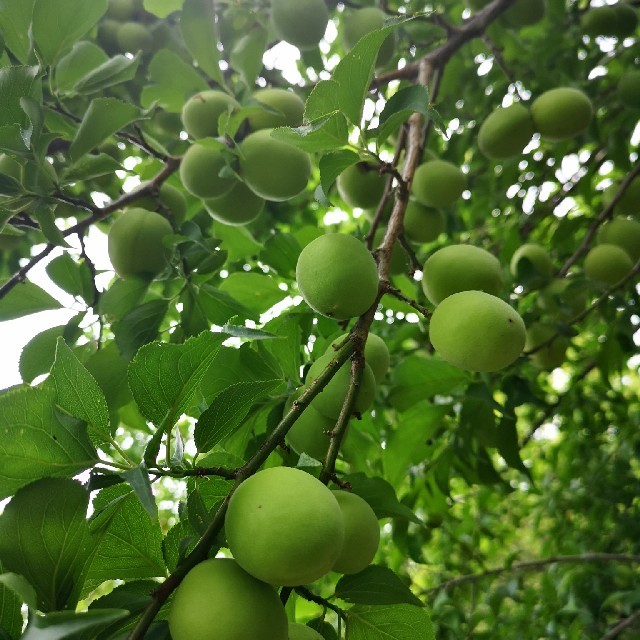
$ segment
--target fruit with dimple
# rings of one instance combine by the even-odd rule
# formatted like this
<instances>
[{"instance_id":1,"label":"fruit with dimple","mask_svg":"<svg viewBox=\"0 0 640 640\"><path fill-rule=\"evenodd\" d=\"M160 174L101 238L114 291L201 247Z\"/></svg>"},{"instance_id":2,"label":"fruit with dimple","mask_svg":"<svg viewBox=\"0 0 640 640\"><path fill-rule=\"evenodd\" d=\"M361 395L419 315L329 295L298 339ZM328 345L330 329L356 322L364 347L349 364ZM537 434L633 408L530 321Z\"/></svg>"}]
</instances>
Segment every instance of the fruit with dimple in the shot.
<instances>
[{"instance_id":1,"label":"fruit with dimple","mask_svg":"<svg viewBox=\"0 0 640 640\"><path fill-rule=\"evenodd\" d=\"M339 556L333 567L333 571L345 574L355 574L365 569L373 560L377 551L380 539L380 530L378 521L374 511L366 501L356 494L340 490L334 490L333 493L340 506L344 520L345 533L343 545Z\"/></svg>"},{"instance_id":2,"label":"fruit with dimple","mask_svg":"<svg viewBox=\"0 0 640 640\"><path fill-rule=\"evenodd\" d=\"M487 251L476 246L460 244L447 246L437 251L428 258L424 265L422 285L423 290L428 299L436 306L448 297L461 291L474 290L484 291L495 296L500 293L503 283L501 265L497 258Z\"/></svg>"},{"instance_id":3,"label":"fruit with dimple","mask_svg":"<svg viewBox=\"0 0 640 640\"><path fill-rule=\"evenodd\" d=\"M344 170L337 178L337 187L341 198L351 207L356 207L364 209L376 207L381 199L385 189L385 178L377 171L376 166L370 163L357 163Z\"/></svg>"},{"instance_id":4,"label":"fruit with dimple","mask_svg":"<svg viewBox=\"0 0 640 640\"><path fill-rule=\"evenodd\" d=\"M195 143L189 147L182 160L179 172L182 183L189 193L202 199L221 197L228 193L236 183L236 179L232 177L223 177L219 175L226 165L225 157L221 150Z\"/></svg>"},{"instance_id":5,"label":"fruit with dimple","mask_svg":"<svg viewBox=\"0 0 640 640\"><path fill-rule=\"evenodd\" d=\"M618 94L623 104L631 108L640 109L640 70L632 70L623 74L618 83Z\"/></svg>"},{"instance_id":6,"label":"fruit with dimple","mask_svg":"<svg viewBox=\"0 0 640 640\"><path fill-rule=\"evenodd\" d=\"M558 336L556 330L553 326L536 323L527 328L525 348L526 351L536 350L530 356L531 360L539 367L543 369L553 369L561 365L565 360L565 355L569 342L567 338L563 336Z\"/></svg>"},{"instance_id":7,"label":"fruit with dimple","mask_svg":"<svg viewBox=\"0 0 640 640\"><path fill-rule=\"evenodd\" d=\"M553 141L565 140L576 136L584 132L591 122L593 115L593 106L588 96L580 90L569 87L559 87L545 92L536 99L531 106L531 113L535 128L543 137Z\"/></svg>"},{"instance_id":8,"label":"fruit with dimple","mask_svg":"<svg viewBox=\"0 0 640 640\"><path fill-rule=\"evenodd\" d=\"M365 361L371 368L377 384L382 382L388 371L390 363L390 355L388 347L382 338L372 333L368 333L364 351ZM337 348L343 344L348 336L348 334L344 334L333 340L330 346L325 353L328 354L334 354Z\"/></svg>"},{"instance_id":9,"label":"fruit with dimple","mask_svg":"<svg viewBox=\"0 0 640 640\"><path fill-rule=\"evenodd\" d=\"M187 208L187 202L185 197L181 191L169 183L165 182L159 188L157 198L150 195L145 196L135 201L135 206L154 211L161 211L163 208L169 211L173 217L177 225L180 225L185 219Z\"/></svg>"},{"instance_id":10,"label":"fruit with dimple","mask_svg":"<svg viewBox=\"0 0 640 640\"><path fill-rule=\"evenodd\" d=\"M153 48L154 42L153 37L148 27L137 22L124 22L118 29L116 36L117 42L122 51L133 53L140 51L144 53L149 53Z\"/></svg>"},{"instance_id":11,"label":"fruit with dimple","mask_svg":"<svg viewBox=\"0 0 640 640\"><path fill-rule=\"evenodd\" d=\"M415 173L412 190L414 197L422 204L433 207L447 207L453 204L461 195L465 189L467 182L466 177L459 168L449 162L440 160L432 160L418 166Z\"/></svg>"},{"instance_id":12,"label":"fruit with dimple","mask_svg":"<svg viewBox=\"0 0 640 640\"><path fill-rule=\"evenodd\" d=\"M626 251L634 262L640 259L640 222L631 219L621 218L615 218L599 228L598 238L598 242L602 244L611 244L619 246Z\"/></svg>"},{"instance_id":13,"label":"fruit with dimple","mask_svg":"<svg viewBox=\"0 0 640 640\"><path fill-rule=\"evenodd\" d=\"M229 548L239 565L254 577L272 585L295 586L315 581L330 571L340 554L344 537L344 521L337 501L329 489L313 476L297 469L276 466L260 471L242 483L231 497L226 515L225 528Z\"/></svg>"},{"instance_id":14,"label":"fruit with dimple","mask_svg":"<svg viewBox=\"0 0 640 640\"><path fill-rule=\"evenodd\" d=\"M499 109L490 114L480 127L478 135L478 145L481 152L490 159L506 159L520 154L530 141L534 133L533 121L528 109L520 103L516 103L508 107Z\"/></svg>"},{"instance_id":15,"label":"fruit with dimple","mask_svg":"<svg viewBox=\"0 0 640 640\"><path fill-rule=\"evenodd\" d=\"M533 270L533 277L528 277L526 282L530 286L537 286L545 281L545 279L551 276L553 269L553 264L547 250L542 246L536 243L526 243L518 248L514 253L510 262L510 270L514 278L519 278L524 272L528 276ZM524 260L529 264L524 267Z\"/></svg>"},{"instance_id":16,"label":"fruit with dimple","mask_svg":"<svg viewBox=\"0 0 640 640\"><path fill-rule=\"evenodd\" d=\"M445 230L445 217L442 211L434 208L426 206L413 199L408 204L405 212L404 223L404 231L408 240L421 243L429 243L435 241Z\"/></svg>"},{"instance_id":17,"label":"fruit with dimple","mask_svg":"<svg viewBox=\"0 0 640 640\"><path fill-rule=\"evenodd\" d=\"M240 170L242 178L250 189L259 196L269 201L282 201L291 199L302 192L306 187L311 175L311 162L307 153L287 143L271 137L272 129L262 129L247 136L239 146L240 156Z\"/></svg>"},{"instance_id":18,"label":"fruit with dimple","mask_svg":"<svg viewBox=\"0 0 640 640\"><path fill-rule=\"evenodd\" d=\"M323 0L271 0L271 22L277 37L303 50L314 49L325 34L329 18L328 10Z\"/></svg>"},{"instance_id":19,"label":"fruit with dimple","mask_svg":"<svg viewBox=\"0 0 640 640\"><path fill-rule=\"evenodd\" d=\"M206 559L189 571L174 593L168 619L170 633L173 640L270 640L288 640L288 623L284 608L275 589L252 576L242 569L235 560L225 558Z\"/></svg>"},{"instance_id":20,"label":"fruit with dimple","mask_svg":"<svg viewBox=\"0 0 640 640\"><path fill-rule=\"evenodd\" d=\"M515 310L501 299L481 291L464 291L450 296L437 306L430 322L429 333L430 339L436 351L448 362L462 369L483 372L491 372L500 370L512 364L520 355L524 346L526 330L523 320Z\"/></svg>"},{"instance_id":21,"label":"fruit with dimple","mask_svg":"<svg viewBox=\"0 0 640 640\"><path fill-rule=\"evenodd\" d=\"M150 278L157 276L167 266L170 251L163 243L163 238L174 232L167 219L157 213L140 208L129 208L117 218L111 226L108 236L108 252L112 265L119 276L123 278L135 276Z\"/></svg>"},{"instance_id":22,"label":"fruit with dimple","mask_svg":"<svg viewBox=\"0 0 640 640\"><path fill-rule=\"evenodd\" d=\"M289 623L289 640L324 640L322 635L313 629L305 625L294 623Z\"/></svg>"},{"instance_id":23,"label":"fruit with dimple","mask_svg":"<svg viewBox=\"0 0 640 640\"><path fill-rule=\"evenodd\" d=\"M616 284L626 277L633 267L633 263L628 253L620 247L614 244L600 244L589 251L584 261L584 267L585 275L591 280L601 285L608 286L612 286Z\"/></svg>"},{"instance_id":24,"label":"fruit with dimple","mask_svg":"<svg viewBox=\"0 0 640 640\"><path fill-rule=\"evenodd\" d=\"M264 88L253 93L253 98L259 103L278 113L265 110L256 111L248 116L249 125L253 131L269 128L274 128L287 126L296 127L302 124L305 105L303 100L294 92L278 88Z\"/></svg>"},{"instance_id":25,"label":"fruit with dimple","mask_svg":"<svg viewBox=\"0 0 640 640\"><path fill-rule=\"evenodd\" d=\"M375 261L364 244L353 236L342 234L326 234L315 239L304 248L299 256L296 268L296 278L299 290L308 305L321 314L338 320L342 320L361 315L369 309L377 297L378 285L378 273Z\"/></svg>"},{"instance_id":26,"label":"fruit with dimple","mask_svg":"<svg viewBox=\"0 0 640 640\"><path fill-rule=\"evenodd\" d=\"M340 368L331 380L314 399L314 408L325 417L335 420L339 417L345 398L351 382L351 364L348 360ZM353 410L358 413L364 413L371 405L375 397L376 389L376 379L370 366L365 363L363 374L357 393ZM335 354L327 353L319 358L311 365L304 382L309 385L322 374L333 358Z\"/></svg>"},{"instance_id":27,"label":"fruit with dimple","mask_svg":"<svg viewBox=\"0 0 640 640\"><path fill-rule=\"evenodd\" d=\"M196 140L208 137L216 137L219 133L218 125L220 116L224 113L232 111L240 106L234 98L219 90L209 90L194 94L184 105L181 113L182 123L189 136Z\"/></svg>"},{"instance_id":28,"label":"fruit with dimple","mask_svg":"<svg viewBox=\"0 0 640 640\"><path fill-rule=\"evenodd\" d=\"M360 39L369 33L376 31L382 28L387 16L382 10L376 7L367 7L346 12L343 15L343 31L344 45L346 50L352 49ZM390 61L394 53L396 41L395 36L395 32L392 31L384 41L379 50L376 62L377 66L383 66Z\"/></svg>"},{"instance_id":29,"label":"fruit with dimple","mask_svg":"<svg viewBox=\"0 0 640 640\"><path fill-rule=\"evenodd\" d=\"M299 454L305 453L318 460L324 460L330 444L329 432L335 427L335 420L328 418L317 411L313 400L310 405L305 408L287 434L286 438L289 445ZM289 411L293 403L306 388L302 387L291 395L285 404L284 410L285 414Z\"/></svg>"},{"instance_id":30,"label":"fruit with dimple","mask_svg":"<svg viewBox=\"0 0 640 640\"><path fill-rule=\"evenodd\" d=\"M206 199L204 202L205 207L213 219L228 225L238 226L247 224L255 220L262 211L265 204L265 200L253 192L242 181L236 181L229 192L222 196L217 198Z\"/></svg>"}]
</instances>

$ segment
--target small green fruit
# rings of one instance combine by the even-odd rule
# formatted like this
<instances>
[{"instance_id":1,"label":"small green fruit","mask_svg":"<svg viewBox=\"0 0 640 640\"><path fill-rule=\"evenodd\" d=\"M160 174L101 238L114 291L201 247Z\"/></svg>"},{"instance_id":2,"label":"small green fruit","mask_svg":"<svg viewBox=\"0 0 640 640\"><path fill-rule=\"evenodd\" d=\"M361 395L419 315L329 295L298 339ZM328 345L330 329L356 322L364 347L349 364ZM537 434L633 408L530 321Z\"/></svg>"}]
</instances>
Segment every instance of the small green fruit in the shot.
<instances>
[{"instance_id":1,"label":"small green fruit","mask_svg":"<svg viewBox=\"0 0 640 640\"><path fill-rule=\"evenodd\" d=\"M360 39L369 33L376 31L382 28L387 16L382 10L376 7L369 7L345 12L343 18L343 29L344 45L346 50L352 49ZM396 41L394 31L385 40L379 50L376 63L378 67L384 66L390 61L394 54Z\"/></svg>"},{"instance_id":2,"label":"small green fruit","mask_svg":"<svg viewBox=\"0 0 640 640\"><path fill-rule=\"evenodd\" d=\"M314 408L325 417L335 420L339 417L351 380L351 365L348 360L338 371L331 380L317 396L314 400ZM365 363L364 371L355 402L354 411L358 413L363 413L372 405L376 391L376 379L370 366ZM306 384L310 384L319 377L333 358L333 353L327 353L316 360L312 365L307 373L305 380Z\"/></svg>"},{"instance_id":3,"label":"small green fruit","mask_svg":"<svg viewBox=\"0 0 640 640\"><path fill-rule=\"evenodd\" d=\"M439 250L429 257L425 263L423 273L422 287L426 296L434 305L438 305L446 298L461 291L476 290L485 292L495 296L501 292L503 283L502 270L500 263L497 258L485 250L471 245L450 245Z\"/></svg>"},{"instance_id":4,"label":"small green fruit","mask_svg":"<svg viewBox=\"0 0 640 640\"><path fill-rule=\"evenodd\" d=\"M164 182L159 189L157 198L150 195L145 196L135 201L136 206L152 211L162 211L163 208L169 211L178 226L184 222L187 210L187 202L183 193L171 184Z\"/></svg>"},{"instance_id":5,"label":"small green fruit","mask_svg":"<svg viewBox=\"0 0 640 640\"><path fill-rule=\"evenodd\" d=\"M412 191L416 199L424 205L434 207L447 207L453 204L461 195L465 189L467 184L466 176L456 166L449 162L440 160L432 160L418 166L415 173Z\"/></svg>"},{"instance_id":6,"label":"small green fruit","mask_svg":"<svg viewBox=\"0 0 640 640\"><path fill-rule=\"evenodd\" d=\"M313 629L305 625L294 623L289 623L289 640L324 640L323 636Z\"/></svg>"},{"instance_id":7,"label":"small green fruit","mask_svg":"<svg viewBox=\"0 0 640 640\"><path fill-rule=\"evenodd\" d=\"M277 37L303 50L315 49L325 33L329 19L328 9L323 0L271 0L271 21Z\"/></svg>"},{"instance_id":8,"label":"small green fruit","mask_svg":"<svg viewBox=\"0 0 640 640\"><path fill-rule=\"evenodd\" d=\"M204 202L205 207L213 219L228 225L239 226L247 224L255 220L262 211L265 204L265 200L257 195L246 186L242 181L237 181L228 193L218 198L207 199Z\"/></svg>"},{"instance_id":9,"label":"small green fruit","mask_svg":"<svg viewBox=\"0 0 640 640\"><path fill-rule=\"evenodd\" d=\"M368 163L357 163L347 168L338 176L337 183L338 192L347 205L354 207L365 209L376 207L381 199L385 189L386 180L377 170L375 165Z\"/></svg>"},{"instance_id":10,"label":"small green fruit","mask_svg":"<svg viewBox=\"0 0 640 640\"><path fill-rule=\"evenodd\" d=\"M288 640L288 623L284 608L275 589L245 572L234 560L226 558L216 558L203 561L188 572L174 594L168 620L172 640L245 640Z\"/></svg>"},{"instance_id":11,"label":"small green fruit","mask_svg":"<svg viewBox=\"0 0 640 640\"><path fill-rule=\"evenodd\" d=\"M340 506L344 520L345 533L343 546L340 554L332 570L344 574L354 574L364 570L373 560L377 551L380 539L380 530L377 517L369 504L358 495L346 491L334 490L333 493Z\"/></svg>"},{"instance_id":12,"label":"small green fruit","mask_svg":"<svg viewBox=\"0 0 640 640\"><path fill-rule=\"evenodd\" d=\"M120 27L120 23L113 19L105 18L98 23L97 40L104 50L110 53L115 53L119 50L118 37L118 32Z\"/></svg>"},{"instance_id":13,"label":"small green fruit","mask_svg":"<svg viewBox=\"0 0 640 640\"><path fill-rule=\"evenodd\" d=\"M133 53L140 51L144 53L148 53L153 50L154 44L153 36L147 26L136 22L126 22L120 25L117 34L117 41L119 46L122 51Z\"/></svg>"},{"instance_id":14,"label":"small green fruit","mask_svg":"<svg viewBox=\"0 0 640 640\"><path fill-rule=\"evenodd\" d=\"M437 240L441 233L445 232L445 216L440 210L426 206L413 199L408 203L404 219L404 231L408 240L421 243L429 243Z\"/></svg>"},{"instance_id":15,"label":"small green fruit","mask_svg":"<svg viewBox=\"0 0 640 640\"><path fill-rule=\"evenodd\" d=\"M601 227L598 234L598 242L601 244L611 244L619 246L626 251L634 262L640 259L640 222L631 219L621 218L615 218Z\"/></svg>"},{"instance_id":16,"label":"small green fruit","mask_svg":"<svg viewBox=\"0 0 640 640\"><path fill-rule=\"evenodd\" d=\"M633 7L619 2L617 5L596 7L590 9L583 15L581 23L583 32L591 37L603 36L606 37L614 37L622 39L633 34L638 24L638 17Z\"/></svg>"},{"instance_id":17,"label":"small green fruit","mask_svg":"<svg viewBox=\"0 0 640 640\"><path fill-rule=\"evenodd\" d=\"M170 251L163 243L163 238L173 232L171 225L165 218L157 213L140 208L130 208L117 218L110 228L108 236L108 254L116 273L123 278L138 276L148 278L154 278L167 267Z\"/></svg>"},{"instance_id":18,"label":"small green fruit","mask_svg":"<svg viewBox=\"0 0 640 640\"><path fill-rule=\"evenodd\" d=\"M300 470L286 467L277 467L262 470L242 483L231 498L226 516L225 527L229 547L239 565L256 578L270 584L288 586L297 586L315 581L331 570L340 553L344 538L344 523L340 507L330 490L314 477Z\"/></svg>"},{"instance_id":19,"label":"small green fruit","mask_svg":"<svg viewBox=\"0 0 640 640\"><path fill-rule=\"evenodd\" d=\"M308 305L320 314L339 320L343 320L361 315L367 311L376 300L378 289L378 273L376 263L364 244L353 236L341 234L326 234L315 239L304 248L299 256L296 268L296 278L299 290Z\"/></svg>"},{"instance_id":20,"label":"small green fruit","mask_svg":"<svg viewBox=\"0 0 640 640\"><path fill-rule=\"evenodd\" d=\"M324 460L330 445L330 439L329 434L335 425L335 420L325 417L316 410L313 400L310 405L305 408L287 434L286 440L298 455L304 453L320 461ZM286 415L293 403L306 388L302 387L291 395L286 402L284 410Z\"/></svg>"},{"instance_id":21,"label":"small green fruit","mask_svg":"<svg viewBox=\"0 0 640 640\"><path fill-rule=\"evenodd\" d=\"M530 285L538 285L552 274L553 270L553 264L547 250L541 245L534 243L526 243L518 248L513 255L510 264L510 270L512 275L517 279L523 271L522 262L524 259L530 263L531 270L543 278L531 278ZM525 268L523 273L528 273L529 269Z\"/></svg>"},{"instance_id":22,"label":"small green fruit","mask_svg":"<svg viewBox=\"0 0 640 640\"><path fill-rule=\"evenodd\" d=\"M129 20L134 16L136 8L132 0L109 0L109 4L105 16L119 22L125 22Z\"/></svg>"},{"instance_id":23,"label":"small green fruit","mask_svg":"<svg viewBox=\"0 0 640 640\"><path fill-rule=\"evenodd\" d=\"M538 349L530 357L534 364L543 369L554 369L564 364L566 351L569 344L568 338L562 336L558 336L554 327L548 325L538 324L533 324L527 330L525 348L528 351ZM546 345L537 349L542 344ZM549 344L544 344L550 340Z\"/></svg>"},{"instance_id":24,"label":"small green fruit","mask_svg":"<svg viewBox=\"0 0 640 640\"><path fill-rule=\"evenodd\" d=\"M593 109L592 104L588 96L578 89L567 87L562 87L546 91L532 103L531 112L536 130L544 137L553 141L565 140L576 136L582 133L588 128L593 116Z\"/></svg>"},{"instance_id":25,"label":"small green fruit","mask_svg":"<svg viewBox=\"0 0 640 640\"><path fill-rule=\"evenodd\" d=\"M516 103L506 108L496 110L484 121L479 130L478 137L478 144L481 152L490 159L506 159L520 154L530 141L534 133L533 121L528 109L520 103Z\"/></svg>"},{"instance_id":26,"label":"small green fruit","mask_svg":"<svg viewBox=\"0 0 640 640\"><path fill-rule=\"evenodd\" d=\"M517 312L501 299L481 291L465 291L448 296L436 309L430 321L430 338L434 347L446 361L462 369L483 372L491 372L500 370L512 364L520 355L524 346L526 333L524 322Z\"/></svg>"},{"instance_id":27,"label":"small green fruit","mask_svg":"<svg viewBox=\"0 0 640 640\"><path fill-rule=\"evenodd\" d=\"M618 94L622 103L631 108L640 109L640 70L633 70L623 74L618 84Z\"/></svg>"},{"instance_id":28,"label":"small green fruit","mask_svg":"<svg viewBox=\"0 0 640 640\"><path fill-rule=\"evenodd\" d=\"M615 208L616 213L620 215L636 216L640 215L640 176L633 179L618 202ZM607 196L610 192L612 198L619 188L615 186L610 187L611 191L607 190Z\"/></svg>"},{"instance_id":29,"label":"small green fruit","mask_svg":"<svg viewBox=\"0 0 640 640\"><path fill-rule=\"evenodd\" d=\"M372 333L368 333L364 351L365 361L371 368L377 383L381 383L384 379L388 371L390 364L390 354L385 342L378 336ZM334 340L325 353L330 355L335 353L335 349L344 342L349 334L344 334Z\"/></svg>"},{"instance_id":30,"label":"small green fruit","mask_svg":"<svg viewBox=\"0 0 640 640\"><path fill-rule=\"evenodd\" d=\"M190 137L197 140L207 137L217 137L219 133L218 125L220 116L240 107L239 103L232 97L220 90L209 90L195 94L184 104L181 115L183 125Z\"/></svg>"},{"instance_id":31,"label":"small green fruit","mask_svg":"<svg viewBox=\"0 0 640 640\"><path fill-rule=\"evenodd\" d=\"M302 124L305 105L304 101L292 91L276 88L267 88L253 92L253 97L256 101L277 112L275 113L265 110L250 114L248 118L249 125L253 131L287 126L292 127L297 127Z\"/></svg>"},{"instance_id":32,"label":"small green fruit","mask_svg":"<svg viewBox=\"0 0 640 640\"><path fill-rule=\"evenodd\" d=\"M228 193L238 181L233 177L223 177L219 175L226 165L225 157L220 150L206 147L198 142L189 147L182 160L179 172L182 183L189 193L203 199L221 197Z\"/></svg>"},{"instance_id":33,"label":"small green fruit","mask_svg":"<svg viewBox=\"0 0 640 640\"><path fill-rule=\"evenodd\" d=\"M633 267L633 263L629 255L625 250L618 246L613 244L600 244L589 251L584 262L584 267L585 275L591 280L600 285L607 286L614 286L629 274Z\"/></svg>"},{"instance_id":34,"label":"small green fruit","mask_svg":"<svg viewBox=\"0 0 640 640\"><path fill-rule=\"evenodd\" d=\"M311 162L308 154L291 145L271 137L272 129L262 129L247 136L239 146L240 152L240 167L242 178L250 189L259 196L269 201L284 201L292 198L304 191L311 176Z\"/></svg>"}]
</instances>

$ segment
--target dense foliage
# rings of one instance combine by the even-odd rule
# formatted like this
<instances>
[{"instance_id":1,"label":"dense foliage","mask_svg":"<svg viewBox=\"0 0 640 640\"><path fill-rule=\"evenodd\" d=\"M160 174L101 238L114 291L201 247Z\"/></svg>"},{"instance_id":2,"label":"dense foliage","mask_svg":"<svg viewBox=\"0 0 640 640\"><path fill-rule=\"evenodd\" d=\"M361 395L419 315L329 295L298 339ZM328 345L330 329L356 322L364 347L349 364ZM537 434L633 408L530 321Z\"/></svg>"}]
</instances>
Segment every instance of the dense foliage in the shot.
<instances>
[{"instance_id":1,"label":"dense foliage","mask_svg":"<svg viewBox=\"0 0 640 640\"><path fill-rule=\"evenodd\" d=\"M0 0L0 322L61 307L60 290L73 297L73 319L34 335L19 358L22 384L0 392L0 639L226 639L235 612L242 637L305 640L313 628L325 639L634 638L640 628L640 388L638 351L640 244L640 81L636 1L590 7L588 0L24 0ZM46 264L49 290L29 279L38 264ZM113 270L97 269L98 251L109 256Z\"/></svg>"}]
</instances>

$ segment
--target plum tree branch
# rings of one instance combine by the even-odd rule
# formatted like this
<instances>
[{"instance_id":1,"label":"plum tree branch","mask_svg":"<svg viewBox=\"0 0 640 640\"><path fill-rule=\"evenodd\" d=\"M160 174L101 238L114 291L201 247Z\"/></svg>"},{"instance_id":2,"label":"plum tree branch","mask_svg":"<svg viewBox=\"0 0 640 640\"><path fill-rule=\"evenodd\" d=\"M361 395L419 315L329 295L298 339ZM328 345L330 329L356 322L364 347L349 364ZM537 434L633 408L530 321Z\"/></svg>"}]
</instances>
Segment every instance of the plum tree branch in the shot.
<instances>
[{"instance_id":1,"label":"plum tree branch","mask_svg":"<svg viewBox=\"0 0 640 640\"><path fill-rule=\"evenodd\" d=\"M621 633L632 627L638 622L640 622L640 610L637 610L627 617L621 620L604 635L601 640L612 640L620 636Z\"/></svg>"}]
</instances>

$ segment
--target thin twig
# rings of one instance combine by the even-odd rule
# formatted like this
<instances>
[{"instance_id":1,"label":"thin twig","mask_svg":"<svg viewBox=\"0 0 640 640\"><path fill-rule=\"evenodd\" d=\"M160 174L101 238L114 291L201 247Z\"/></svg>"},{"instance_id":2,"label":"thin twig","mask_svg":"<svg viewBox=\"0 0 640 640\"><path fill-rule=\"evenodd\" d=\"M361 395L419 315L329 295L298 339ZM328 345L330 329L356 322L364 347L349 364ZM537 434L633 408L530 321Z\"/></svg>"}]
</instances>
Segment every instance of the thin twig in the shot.
<instances>
[{"instance_id":1,"label":"thin twig","mask_svg":"<svg viewBox=\"0 0 640 640\"><path fill-rule=\"evenodd\" d=\"M603 636L601 640L612 640L618 637L625 630L630 628L635 625L635 623L640 621L640 610L636 610L636 611L626 618L620 621Z\"/></svg>"},{"instance_id":2,"label":"thin twig","mask_svg":"<svg viewBox=\"0 0 640 640\"><path fill-rule=\"evenodd\" d=\"M410 298L404 295L400 290L396 288L389 282L386 282L385 293L391 295L404 302L413 308L417 311L427 319L431 319L432 312L428 309Z\"/></svg>"}]
</instances>

